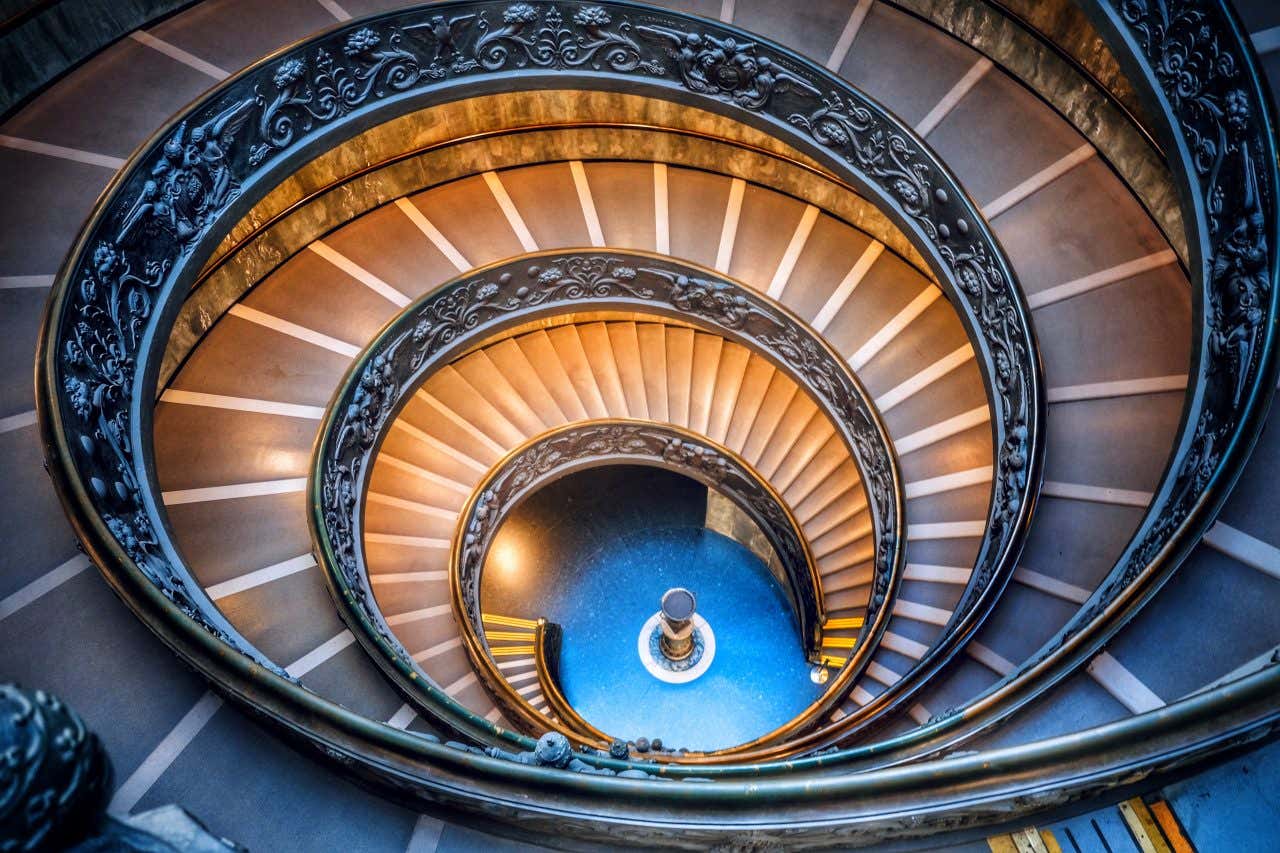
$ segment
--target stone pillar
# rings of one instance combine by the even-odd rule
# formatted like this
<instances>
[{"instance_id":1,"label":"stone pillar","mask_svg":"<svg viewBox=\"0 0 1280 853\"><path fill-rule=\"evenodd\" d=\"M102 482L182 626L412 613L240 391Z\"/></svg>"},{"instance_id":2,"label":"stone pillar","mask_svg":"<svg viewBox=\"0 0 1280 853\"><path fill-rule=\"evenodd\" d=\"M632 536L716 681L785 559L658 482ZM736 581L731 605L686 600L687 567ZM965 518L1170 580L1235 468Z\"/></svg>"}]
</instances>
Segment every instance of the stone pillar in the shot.
<instances>
[{"instance_id":1,"label":"stone pillar","mask_svg":"<svg viewBox=\"0 0 1280 853\"><path fill-rule=\"evenodd\" d=\"M659 644L662 654L670 660L679 661L688 658L694 649L693 636L694 626L693 622L696 600L692 592L683 588L674 588L667 591L662 598L660 623L662 634Z\"/></svg>"}]
</instances>

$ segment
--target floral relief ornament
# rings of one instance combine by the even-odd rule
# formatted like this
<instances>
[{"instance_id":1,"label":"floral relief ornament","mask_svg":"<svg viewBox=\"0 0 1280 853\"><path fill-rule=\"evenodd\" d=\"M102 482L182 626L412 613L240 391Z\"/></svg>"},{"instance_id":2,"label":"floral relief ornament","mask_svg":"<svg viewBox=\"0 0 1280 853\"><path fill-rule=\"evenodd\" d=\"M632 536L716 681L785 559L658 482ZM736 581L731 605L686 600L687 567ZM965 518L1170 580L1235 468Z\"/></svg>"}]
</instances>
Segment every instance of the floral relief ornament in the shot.
<instances>
[{"instance_id":1,"label":"floral relief ornament","mask_svg":"<svg viewBox=\"0 0 1280 853\"><path fill-rule=\"evenodd\" d=\"M447 76L530 67L640 73L656 77L674 74L685 88L752 110L788 111L820 93L799 71L784 68L768 47L732 34L682 31L683 21L652 12L640 27L605 5L563 6L513 2L498 16L486 8L454 14L407 15L334 33L289 54L230 87L175 130L144 167L130 175L122 195L129 200L106 218L96 234L93 260L81 259L81 284L60 331L61 373L57 378L69 413L79 421L83 458L76 466L99 473L84 476L108 516L148 574L186 609L196 607L179 590L188 582L180 579L142 505L134 464L128 409L140 343L164 284L267 158L294 145L317 126L340 119L373 102ZM926 166L914 158L909 142L878 130L879 119L852 96L822 99L826 112L804 114L814 139L835 148L890 189L931 234L942 234L945 224L934 228L927 208L943 190L930 193ZM549 267L515 293L502 297L491 282L478 283L443 313L419 325L412 349L417 353L462 332L475 317L500 308L496 299L535 302L587 291L579 271ZM350 426L367 437L382 408L369 387ZM635 270L620 266L611 277L621 286L634 279ZM663 46L667 61L654 57L638 38ZM720 305L732 319L743 307L731 303ZM339 478L360 477L353 466L344 466ZM336 496L348 490L334 480Z\"/></svg>"}]
</instances>

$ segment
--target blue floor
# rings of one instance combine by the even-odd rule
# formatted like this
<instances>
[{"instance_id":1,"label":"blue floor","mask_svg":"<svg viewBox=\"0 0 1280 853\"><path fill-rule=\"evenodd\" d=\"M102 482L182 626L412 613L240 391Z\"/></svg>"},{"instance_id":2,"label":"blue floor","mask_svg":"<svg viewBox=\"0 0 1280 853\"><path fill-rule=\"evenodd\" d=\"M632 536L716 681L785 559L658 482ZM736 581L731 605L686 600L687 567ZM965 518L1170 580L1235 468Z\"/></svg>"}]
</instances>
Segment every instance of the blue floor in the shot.
<instances>
[{"instance_id":1,"label":"blue floor","mask_svg":"<svg viewBox=\"0 0 1280 853\"><path fill-rule=\"evenodd\" d=\"M510 518L499 537L509 536L529 558L518 577L504 579L487 571L482 595L486 611L525 616L544 616L562 625L561 680L566 697L586 719L607 733L629 739L659 737L667 748L714 749L746 742L790 720L821 692L810 680L786 594L761 561L740 543L701 528L706 490L677 475L650 469L592 470L575 475L535 495ZM662 593L672 586L686 586L698 597L698 610L716 634L716 656L707 672L688 684L664 684L644 669L637 653L637 638L644 622L657 611Z\"/></svg>"},{"instance_id":2,"label":"blue floor","mask_svg":"<svg viewBox=\"0 0 1280 853\"><path fill-rule=\"evenodd\" d=\"M578 605L563 617L564 641L561 657L562 688L569 700L585 718L604 731L627 738L660 737L668 748L717 749L745 742L788 721L815 697L819 689L811 682L785 595L759 559L743 546L719 534L693 527L645 529L624 537L592 554L580 568L579 583L573 593ZM643 622L656 612L662 593L674 586L685 586L697 595L699 611L715 633L716 655L708 671L690 684L668 684L657 679L644 668L637 654L637 638Z\"/></svg>"}]
</instances>

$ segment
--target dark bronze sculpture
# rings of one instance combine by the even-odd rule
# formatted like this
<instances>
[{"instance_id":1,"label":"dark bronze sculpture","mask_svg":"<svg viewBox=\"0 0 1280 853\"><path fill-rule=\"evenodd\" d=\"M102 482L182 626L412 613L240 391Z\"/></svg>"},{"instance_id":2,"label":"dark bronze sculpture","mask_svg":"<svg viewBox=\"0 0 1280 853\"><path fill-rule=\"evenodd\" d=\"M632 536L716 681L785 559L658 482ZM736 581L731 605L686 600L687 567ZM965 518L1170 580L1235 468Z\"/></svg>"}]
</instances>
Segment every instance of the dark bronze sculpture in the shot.
<instances>
[{"instance_id":1,"label":"dark bronze sculpture","mask_svg":"<svg viewBox=\"0 0 1280 853\"><path fill-rule=\"evenodd\" d=\"M106 815L107 798L112 786L112 767L101 741L75 712L53 694L0 683L0 849L9 853L62 850L84 853L225 853L244 849L212 834L196 819L178 806L163 806L135 816L121 817Z\"/></svg>"}]
</instances>

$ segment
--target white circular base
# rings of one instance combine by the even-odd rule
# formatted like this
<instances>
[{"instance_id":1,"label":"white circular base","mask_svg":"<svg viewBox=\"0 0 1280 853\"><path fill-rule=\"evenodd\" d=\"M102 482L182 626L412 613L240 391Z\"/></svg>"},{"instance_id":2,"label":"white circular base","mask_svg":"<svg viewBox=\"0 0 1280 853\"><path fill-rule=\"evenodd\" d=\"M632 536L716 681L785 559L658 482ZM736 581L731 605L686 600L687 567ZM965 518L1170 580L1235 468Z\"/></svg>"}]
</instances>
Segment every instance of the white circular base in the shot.
<instances>
[{"instance_id":1,"label":"white circular base","mask_svg":"<svg viewBox=\"0 0 1280 853\"><path fill-rule=\"evenodd\" d=\"M699 614L693 614L694 626L703 639L703 654L697 664L684 671L671 671L662 666L653 656L650 646L650 639L654 631L658 626L661 615L659 611L649 618L644 624L639 634L637 646L640 660L650 674L666 683L687 683L696 679L706 672L714 659L716 648L714 634L706 620Z\"/></svg>"}]
</instances>

